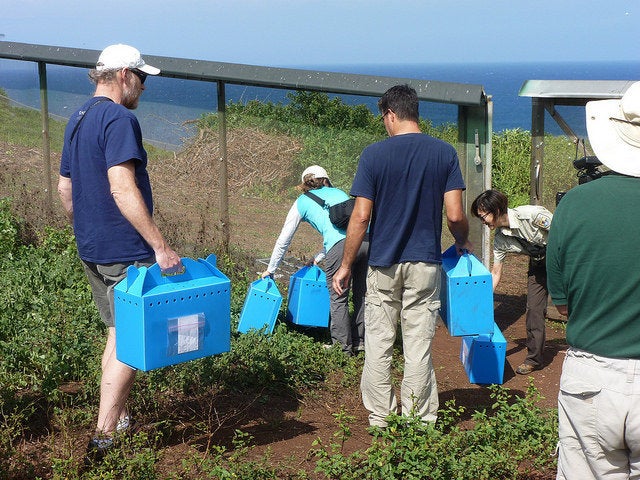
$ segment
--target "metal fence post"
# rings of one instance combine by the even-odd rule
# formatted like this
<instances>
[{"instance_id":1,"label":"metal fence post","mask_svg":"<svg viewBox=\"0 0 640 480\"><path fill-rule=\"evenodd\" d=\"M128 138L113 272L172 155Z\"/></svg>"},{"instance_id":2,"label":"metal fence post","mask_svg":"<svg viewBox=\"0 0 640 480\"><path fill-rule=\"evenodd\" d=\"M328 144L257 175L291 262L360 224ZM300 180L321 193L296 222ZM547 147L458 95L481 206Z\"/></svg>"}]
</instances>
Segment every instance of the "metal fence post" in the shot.
<instances>
[{"instance_id":1,"label":"metal fence post","mask_svg":"<svg viewBox=\"0 0 640 480\"><path fill-rule=\"evenodd\" d=\"M539 205L541 201L544 150L544 119L545 113L544 100L537 98L532 98L532 113L531 148L530 185L530 200L532 205Z\"/></svg>"},{"instance_id":2,"label":"metal fence post","mask_svg":"<svg viewBox=\"0 0 640 480\"><path fill-rule=\"evenodd\" d=\"M470 217L470 206L474 199L483 191L491 187L492 149L492 104L491 97L486 97L486 102L479 106L470 106L460 105L458 111L458 154L462 171L466 186L466 190L463 194L465 213ZM475 253L488 267L490 254L489 245L489 231L484 225L472 218L469 218L469 238L474 247Z\"/></svg>"},{"instance_id":3,"label":"metal fence post","mask_svg":"<svg viewBox=\"0 0 640 480\"><path fill-rule=\"evenodd\" d=\"M229 210L228 187L228 169L226 123L226 104L225 83L221 81L217 81L217 102L220 154L219 160L220 164L219 168L220 174L219 185L220 183L220 210L219 219L220 229L222 236L222 246L225 253L229 253L230 232L229 229Z\"/></svg>"},{"instance_id":4,"label":"metal fence post","mask_svg":"<svg viewBox=\"0 0 640 480\"><path fill-rule=\"evenodd\" d=\"M46 194L45 199L45 206L49 215L53 212L52 181L52 175L50 151L50 138L49 125L48 102L47 85L46 62L39 61L38 65L40 92L42 127L42 136L43 148L42 152L43 160L44 186Z\"/></svg>"}]
</instances>

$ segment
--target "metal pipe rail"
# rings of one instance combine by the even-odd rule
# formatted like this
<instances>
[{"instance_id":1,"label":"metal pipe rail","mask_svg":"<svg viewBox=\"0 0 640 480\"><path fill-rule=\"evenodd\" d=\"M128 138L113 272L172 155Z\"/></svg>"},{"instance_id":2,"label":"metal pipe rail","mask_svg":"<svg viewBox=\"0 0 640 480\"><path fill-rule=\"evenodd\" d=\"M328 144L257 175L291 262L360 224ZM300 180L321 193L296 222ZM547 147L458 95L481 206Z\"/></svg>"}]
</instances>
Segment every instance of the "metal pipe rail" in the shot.
<instances>
[{"instance_id":1,"label":"metal pipe rail","mask_svg":"<svg viewBox=\"0 0 640 480\"><path fill-rule=\"evenodd\" d=\"M269 67L150 55L144 54L145 61L161 69L160 76L172 78L203 81L217 84L217 108L221 143L226 140L225 95L225 85L230 84L364 96L379 97L389 88L398 84L408 84L416 90L419 100L423 101L458 105L458 152L467 187L464 203L469 204L474 197L491 184L492 101L490 96L486 95L481 85L428 80ZM0 58L36 62L39 68L41 99L41 108L43 119L43 156L49 157L48 109L46 71L46 64L62 65L89 69L94 67L101 51L65 47L0 41ZM222 145L219 161L221 187L220 198L220 228L223 235L223 246L228 250L229 236L228 190L226 145ZM477 246L482 244L482 260L488 265L488 231L475 222L471 223L470 240ZM44 158L46 188L49 193L48 208L52 209L50 158Z\"/></svg>"}]
</instances>

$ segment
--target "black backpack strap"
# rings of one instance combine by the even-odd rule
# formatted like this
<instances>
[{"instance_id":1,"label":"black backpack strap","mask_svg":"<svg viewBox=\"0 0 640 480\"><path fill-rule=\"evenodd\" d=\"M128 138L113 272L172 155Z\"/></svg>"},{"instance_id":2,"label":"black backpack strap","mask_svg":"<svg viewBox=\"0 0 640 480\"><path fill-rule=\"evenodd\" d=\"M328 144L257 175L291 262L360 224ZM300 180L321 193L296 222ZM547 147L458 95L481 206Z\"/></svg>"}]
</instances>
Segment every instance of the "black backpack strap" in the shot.
<instances>
[{"instance_id":1,"label":"black backpack strap","mask_svg":"<svg viewBox=\"0 0 640 480\"><path fill-rule=\"evenodd\" d=\"M326 202L323 199L307 190L304 194L313 200L317 203L323 208L327 208Z\"/></svg>"},{"instance_id":2,"label":"black backpack strap","mask_svg":"<svg viewBox=\"0 0 640 480\"><path fill-rule=\"evenodd\" d=\"M74 137L77 132L80 125L82 121L85 117L89 110L93 107L101 103L108 101L113 101L109 98L104 97L98 100L89 106L84 112L76 124L71 134L69 139L69 143L71 143Z\"/></svg>"},{"instance_id":3,"label":"black backpack strap","mask_svg":"<svg viewBox=\"0 0 640 480\"><path fill-rule=\"evenodd\" d=\"M542 260L546 255L546 246L533 244L521 238L515 236L511 238L513 238L520 244L523 249L529 256L535 260Z\"/></svg>"}]
</instances>

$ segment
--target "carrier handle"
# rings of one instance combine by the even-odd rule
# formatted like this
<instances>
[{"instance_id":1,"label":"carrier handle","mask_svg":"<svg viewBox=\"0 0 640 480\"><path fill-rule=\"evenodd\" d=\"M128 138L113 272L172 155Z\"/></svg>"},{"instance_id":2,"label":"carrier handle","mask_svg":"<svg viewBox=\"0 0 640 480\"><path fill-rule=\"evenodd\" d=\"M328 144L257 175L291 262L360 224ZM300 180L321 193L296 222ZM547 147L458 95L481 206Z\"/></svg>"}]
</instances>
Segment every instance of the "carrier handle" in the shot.
<instances>
[{"instance_id":1,"label":"carrier handle","mask_svg":"<svg viewBox=\"0 0 640 480\"><path fill-rule=\"evenodd\" d=\"M315 277L315 281L318 281L320 278L323 272L321 268L316 265L315 265L311 267L314 269Z\"/></svg>"},{"instance_id":2,"label":"carrier handle","mask_svg":"<svg viewBox=\"0 0 640 480\"><path fill-rule=\"evenodd\" d=\"M270 277L266 277L266 278L262 280L266 280L265 293L269 293L268 292L273 286L275 286L275 281Z\"/></svg>"},{"instance_id":3,"label":"carrier handle","mask_svg":"<svg viewBox=\"0 0 640 480\"><path fill-rule=\"evenodd\" d=\"M203 275L209 272L209 267L204 263L188 257L181 257L181 261L182 267L174 271L166 272L161 270L157 262L152 267L151 265L150 270L155 270L155 274L159 284L169 282L180 282L187 281L200 275Z\"/></svg>"},{"instance_id":4,"label":"carrier handle","mask_svg":"<svg viewBox=\"0 0 640 480\"><path fill-rule=\"evenodd\" d=\"M176 269L171 269L163 271L164 270L160 269L161 275L163 277L171 277L175 276L182 275L186 272L187 266L183 263L181 258L181 267Z\"/></svg>"},{"instance_id":5,"label":"carrier handle","mask_svg":"<svg viewBox=\"0 0 640 480\"><path fill-rule=\"evenodd\" d=\"M469 276L472 276L473 265L471 257L469 252L467 249L463 249L462 252L462 256L466 257L467 261L467 265Z\"/></svg>"}]
</instances>

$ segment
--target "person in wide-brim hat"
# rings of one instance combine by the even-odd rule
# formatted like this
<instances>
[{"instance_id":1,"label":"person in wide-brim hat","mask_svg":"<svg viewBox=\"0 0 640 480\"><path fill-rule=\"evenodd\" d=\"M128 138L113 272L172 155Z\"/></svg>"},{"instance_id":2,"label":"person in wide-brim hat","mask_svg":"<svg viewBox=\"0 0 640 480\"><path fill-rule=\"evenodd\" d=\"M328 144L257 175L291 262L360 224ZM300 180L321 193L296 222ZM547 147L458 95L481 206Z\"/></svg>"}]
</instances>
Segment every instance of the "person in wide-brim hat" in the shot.
<instances>
[{"instance_id":1,"label":"person in wide-brim hat","mask_svg":"<svg viewBox=\"0 0 640 480\"><path fill-rule=\"evenodd\" d=\"M557 205L548 238L546 264L548 285L552 300L560 313L567 316L566 343L558 396L558 445L557 480L612 479L636 479L640 470L640 405L638 393L640 389L640 272L634 251L629 248L640 235L638 208L640 204L640 81L630 85L621 99L592 101L586 104L586 120L589 139L594 152L612 174L579 185L568 192Z\"/></svg>"},{"instance_id":2,"label":"person in wide-brim hat","mask_svg":"<svg viewBox=\"0 0 640 480\"><path fill-rule=\"evenodd\" d=\"M602 163L612 170L621 174L637 177L640 177L640 82L635 82L628 88L621 99L591 101L586 104L586 122L589 141L595 154Z\"/></svg>"}]
</instances>

